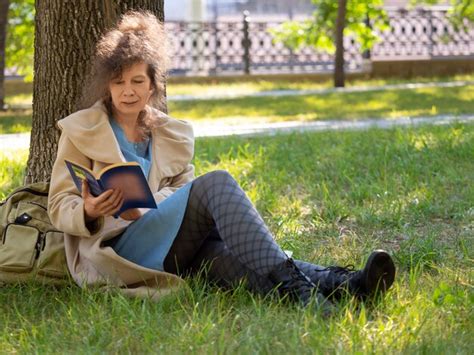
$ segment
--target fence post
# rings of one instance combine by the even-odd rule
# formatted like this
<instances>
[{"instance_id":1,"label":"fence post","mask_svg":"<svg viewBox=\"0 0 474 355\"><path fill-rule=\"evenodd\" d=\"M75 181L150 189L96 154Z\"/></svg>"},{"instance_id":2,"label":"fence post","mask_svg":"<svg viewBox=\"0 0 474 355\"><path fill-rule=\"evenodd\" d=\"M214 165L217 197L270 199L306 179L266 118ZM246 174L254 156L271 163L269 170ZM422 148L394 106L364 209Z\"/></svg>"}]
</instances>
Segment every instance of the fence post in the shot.
<instances>
[{"instance_id":1,"label":"fence post","mask_svg":"<svg viewBox=\"0 0 474 355\"><path fill-rule=\"evenodd\" d=\"M244 51L243 57L244 67L244 73L246 74L250 74L250 46L251 44L249 34L249 21L250 23L249 11L244 11L243 14L243 37L242 44Z\"/></svg>"},{"instance_id":2,"label":"fence post","mask_svg":"<svg viewBox=\"0 0 474 355\"><path fill-rule=\"evenodd\" d=\"M371 50L369 49L367 49L363 51L362 56L365 59L370 60L371 58ZM367 27L367 28L372 29L372 27L369 15L367 13L365 18L364 23Z\"/></svg>"},{"instance_id":3,"label":"fence post","mask_svg":"<svg viewBox=\"0 0 474 355\"><path fill-rule=\"evenodd\" d=\"M429 41L428 52L430 59L433 57L434 51L434 39L433 37L436 30L435 25L434 27L433 20L432 11L430 11L427 9L423 9L423 11L425 15L428 14L429 26Z\"/></svg>"},{"instance_id":4,"label":"fence post","mask_svg":"<svg viewBox=\"0 0 474 355\"><path fill-rule=\"evenodd\" d=\"M367 49L362 52L362 68L361 68L363 72L370 74L372 73L372 69L371 50ZM370 18L368 14L366 14L366 17L364 21L365 25L369 28L372 29Z\"/></svg>"},{"instance_id":5,"label":"fence post","mask_svg":"<svg viewBox=\"0 0 474 355\"><path fill-rule=\"evenodd\" d=\"M219 66L219 61L220 59L219 54L219 50L220 44L217 19L214 19L213 25L209 28L213 28L214 38L214 62L215 60L214 66L210 66L209 73L211 75L217 75L217 73ZM210 40L209 42L209 49L213 50L212 49L212 45Z\"/></svg>"}]
</instances>

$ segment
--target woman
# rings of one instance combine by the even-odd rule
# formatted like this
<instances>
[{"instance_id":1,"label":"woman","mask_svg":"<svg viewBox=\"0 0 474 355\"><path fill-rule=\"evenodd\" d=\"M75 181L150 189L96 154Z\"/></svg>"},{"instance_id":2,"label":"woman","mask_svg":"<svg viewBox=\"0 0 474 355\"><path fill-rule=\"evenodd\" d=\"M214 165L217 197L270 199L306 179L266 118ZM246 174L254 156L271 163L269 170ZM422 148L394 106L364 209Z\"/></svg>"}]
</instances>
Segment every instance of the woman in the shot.
<instances>
[{"instance_id":1,"label":"woman","mask_svg":"<svg viewBox=\"0 0 474 355\"><path fill-rule=\"evenodd\" d=\"M190 163L193 156L194 142L192 128L188 123L170 118L157 109L163 100L166 59L165 35L161 24L149 13L130 12L123 17L116 28L106 33L99 41L90 85L85 88L85 108L57 122L62 131L51 180L49 211L53 224L64 232L68 266L75 280L81 285L113 284L123 288L125 293L138 294L153 290L152 296L158 296L181 285L183 275L191 275L204 269L209 280L223 286L231 286L245 278L251 290L265 294L275 289L281 295L306 305L315 300L318 305L329 305L328 296L340 297L344 291L361 298L385 291L394 282L395 268L390 256L384 251L373 251L363 270L355 271L339 267L325 268L289 258L276 243L261 217L235 180L226 171L215 171L194 179L194 167ZM90 194L87 184L83 183L81 196L77 190L64 163L65 159L87 166L95 172L114 162L133 161L140 163L158 205L156 210L131 209L123 212L118 219L112 217L122 204L122 191L109 190L96 197Z\"/></svg>"}]
</instances>

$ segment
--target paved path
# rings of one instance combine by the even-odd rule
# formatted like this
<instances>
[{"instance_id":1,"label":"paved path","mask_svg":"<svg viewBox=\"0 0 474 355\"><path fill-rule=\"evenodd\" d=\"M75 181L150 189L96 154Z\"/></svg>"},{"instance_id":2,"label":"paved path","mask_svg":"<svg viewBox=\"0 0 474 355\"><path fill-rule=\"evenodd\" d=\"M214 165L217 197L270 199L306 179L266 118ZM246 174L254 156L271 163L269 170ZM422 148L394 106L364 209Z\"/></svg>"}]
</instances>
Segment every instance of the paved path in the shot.
<instances>
[{"instance_id":1,"label":"paved path","mask_svg":"<svg viewBox=\"0 0 474 355\"><path fill-rule=\"evenodd\" d=\"M253 124L238 126L227 126L220 124L203 126L198 124L193 124L196 137L221 137L234 135L245 136L275 135L296 132L321 131L354 130L364 130L374 128L387 129L400 126L416 126L424 124L433 124L437 125L446 124L457 122L463 123L474 122L474 115L464 115L458 116L444 115L438 116L409 118L411 117L403 117L395 119L368 119L352 121L334 120L310 122L292 121L258 124Z\"/></svg>"},{"instance_id":2,"label":"paved path","mask_svg":"<svg viewBox=\"0 0 474 355\"><path fill-rule=\"evenodd\" d=\"M412 118L408 117L393 119L369 119L353 121L344 121L340 120L309 122L293 121L258 124L239 125L231 126L220 123L209 123L203 124L198 122L193 124L196 137L222 137L234 135L245 136L274 135L295 132L320 131L353 130L363 130L373 128L387 129L400 126L415 126L423 124L448 124L456 122L466 123L470 122L474 122L474 115L465 115L457 116L443 115L441 116ZM0 151L10 151L29 147L30 141L30 133L24 133L22 134L14 134L0 135Z\"/></svg>"}]
</instances>

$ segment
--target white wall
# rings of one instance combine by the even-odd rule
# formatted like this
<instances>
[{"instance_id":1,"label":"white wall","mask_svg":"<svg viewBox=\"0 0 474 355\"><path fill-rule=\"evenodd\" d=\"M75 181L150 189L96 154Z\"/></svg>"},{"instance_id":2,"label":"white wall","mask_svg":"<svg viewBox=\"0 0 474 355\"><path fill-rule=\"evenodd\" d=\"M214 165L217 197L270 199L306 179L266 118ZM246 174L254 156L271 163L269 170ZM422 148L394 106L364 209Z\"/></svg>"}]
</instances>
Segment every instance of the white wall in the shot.
<instances>
[{"instance_id":1,"label":"white wall","mask_svg":"<svg viewBox=\"0 0 474 355\"><path fill-rule=\"evenodd\" d=\"M206 16L206 0L164 0L165 21L201 21L205 20Z\"/></svg>"}]
</instances>

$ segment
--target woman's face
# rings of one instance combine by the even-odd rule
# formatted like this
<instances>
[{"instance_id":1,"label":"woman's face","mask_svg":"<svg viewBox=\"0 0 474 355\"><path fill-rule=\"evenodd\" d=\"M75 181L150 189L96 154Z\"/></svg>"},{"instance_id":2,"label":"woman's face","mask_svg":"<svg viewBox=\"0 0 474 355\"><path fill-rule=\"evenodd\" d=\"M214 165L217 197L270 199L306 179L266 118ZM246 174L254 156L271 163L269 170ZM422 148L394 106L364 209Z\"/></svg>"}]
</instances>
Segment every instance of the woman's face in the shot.
<instances>
[{"instance_id":1,"label":"woman's face","mask_svg":"<svg viewBox=\"0 0 474 355\"><path fill-rule=\"evenodd\" d=\"M148 67L147 63L136 63L128 68L123 70L121 76L111 80L109 84L109 88L115 113L120 116L128 117L136 115L137 118L138 115L144 108L153 92L151 81L147 73Z\"/></svg>"}]
</instances>

